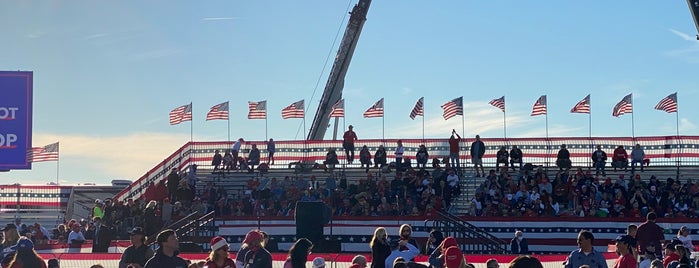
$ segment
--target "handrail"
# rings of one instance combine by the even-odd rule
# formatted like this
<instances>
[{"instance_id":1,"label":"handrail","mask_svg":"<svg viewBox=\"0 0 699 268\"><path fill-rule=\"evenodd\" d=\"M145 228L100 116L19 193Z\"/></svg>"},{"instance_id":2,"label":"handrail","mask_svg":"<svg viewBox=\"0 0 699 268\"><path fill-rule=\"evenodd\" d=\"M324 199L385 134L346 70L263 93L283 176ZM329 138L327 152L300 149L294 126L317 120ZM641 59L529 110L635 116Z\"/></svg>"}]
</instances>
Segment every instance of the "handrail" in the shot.
<instances>
[{"instance_id":1,"label":"handrail","mask_svg":"<svg viewBox=\"0 0 699 268\"><path fill-rule=\"evenodd\" d=\"M488 248L488 252L495 252L506 253L506 246L501 239L498 238L483 230L444 211L437 211L437 215L445 226L448 225L452 225L456 228L463 238L473 238L478 240L479 246ZM461 244L462 250L466 251L466 244Z\"/></svg>"},{"instance_id":2,"label":"handrail","mask_svg":"<svg viewBox=\"0 0 699 268\"><path fill-rule=\"evenodd\" d=\"M189 222L194 218L195 218L198 213L199 212L193 212L171 224L165 227L161 228L161 232L163 230L171 229L176 230L185 225ZM155 235L150 235L147 239L145 244L148 245L152 244L155 240Z\"/></svg>"},{"instance_id":3,"label":"handrail","mask_svg":"<svg viewBox=\"0 0 699 268\"><path fill-rule=\"evenodd\" d=\"M214 211L212 211L200 217L193 221L190 221L184 225L180 227L175 230L178 236L183 236L186 234L188 234L196 229L205 225L214 220Z\"/></svg>"}]
</instances>

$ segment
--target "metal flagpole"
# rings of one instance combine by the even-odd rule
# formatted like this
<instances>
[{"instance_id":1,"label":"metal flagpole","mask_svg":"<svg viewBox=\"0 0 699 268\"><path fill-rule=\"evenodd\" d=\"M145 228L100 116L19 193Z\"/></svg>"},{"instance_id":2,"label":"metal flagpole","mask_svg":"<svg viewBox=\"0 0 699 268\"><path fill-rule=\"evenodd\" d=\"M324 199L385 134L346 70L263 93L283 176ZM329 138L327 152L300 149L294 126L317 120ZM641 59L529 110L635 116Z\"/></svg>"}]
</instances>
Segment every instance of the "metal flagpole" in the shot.
<instances>
[{"instance_id":1,"label":"metal flagpole","mask_svg":"<svg viewBox=\"0 0 699 268\"><path fill-rule=\"evenodd\" d=\"M190 142L194 141L193 140L193 116L190 121ZM194 114L193 113L193 107L191 101L190 103L190 113Z\"/></svg>"},{"instance_id":2,"label":"metal flagpole","mask_svg":"<svg viewBox=\"0 0 699 268\"><path fill-rule=\"evenodd\" d=\"M425 137L425 123L424 106L424 98L423 100L423 107L422 124L422 139L424 143Z\"/></svg>"},{"instance_id":3,"label":"metal flagpole","mask_svg":"<svg viewBox=\"0 0 699 268\"><path fill-rule=\"evenodd\" d=\"M385 139L385 115L386 114L382 115L382 139L386 140Z\"/></svg>"},{"instance_id":4,"label":"metal flagpole","mask_svg":"<svg viewBox=\"0 0 699 268\"><path fill-rule=\"evenodd\" d=\"M504 131L504 136L505 140L507 139L506 130L506 113L503 109L503 115L504 129L503 127Z\"/></svg>"},{"instance_id":5,"label":"metal flagpole","mask_svg":"<svg viewBox=\"0 0 699 268\"><path fill-rule=\"evenodd\" d=\"M308 139L304 138L304 161L303 161L304 163L307 162L308 158L307 157L308 152L307 145L307 140ZM306 135L306 124L305 113L304 111L303 123L303 127L304 137L308 137Z\"/></svg>"},{"instance_id":6,"label":"metal flagpole","mask_svg":"<svg viewBox=\"0 0 699 268\"><path fill-rule=\"evenodd\" d=\"M592 112L588 113L589 124L588 125L588 136L591 141L591 113Z\"/></svg>"},{"instance_id":7,"label":"metal flagpole","mask_svg":"<svg viewBox=\"0 0 699 268\"><path fill-rule=\"evenodd\" d=\"M56 184L59 184L59 171L60 153L60 144L58 140L57 142L57 149L59 156L58 154L58 158L56 162Z\"/></svg>"},{"instance_id":8,"label":"metal flagpole","mask_svg":"<svg viewBox=\"0 0 699 268\"><path fill-rule=\"evenodd\" d=\"M265 140L268 140L268 125L267 112L265 109Z\"/></svg>"},{"instance_id":9,"label":"metal flagpole","mask_svg":"<svg viewBox=\"0 0 699 268\"><path fill-rule=\"evenodd\" d=\"M230 141L230 115L227 116L228 130L228 141L230 144L231 139ZM229 109L230 111L230 108Z\"/></svg>"},{"instance_id":10,"label":"metal flagpole","mask_svg":"<svg viewBox=\"0 0 699 268\"><path fill-rule=\"evenodd\" d=\"M546 150L547 148L546 156L546 160L545 158L546 164L547 169L549 166L550 149L551 149L549 137L548 126L548 113L547 111L545 115L546 133Z\"/></svg>"},{"instance_id":11,"label":"metal flagpole","mask_svg":"<svg viewBox=\"0 0 699 268\"><path fill-rule=\"evenodd\" d=\"M680 139L679 128L679 109L677 109L676 114L676 125L677 145L677 150L676 165L677 165L676 172L676 178L679 178L680 174L680 170L682 147L682 143ZM677 104L676 104L676 105L680 106Z\"/></svg>"},{"instance_id":12,"label":"metal flagpole","mask_svg":"<svg viewBox=\"0 0 699 268\"><path fill-rule=\"evenodd\" d=\"M631 121L632 129L632 138L635 144L636 139L635 135L634 118L634 114L633 112L631 113L632 119L632 123Z\"/></svg>"},{"instance_id":13,"label":"metal flagpole","mask_svg":"<svg viewBox=\"0 0 699 268\"><path fill-rule=\"evenodd\" d=\"M425 125L424 114L422 117L422 139L424 143L425 137Z\"/></svg>"}]
</instances>

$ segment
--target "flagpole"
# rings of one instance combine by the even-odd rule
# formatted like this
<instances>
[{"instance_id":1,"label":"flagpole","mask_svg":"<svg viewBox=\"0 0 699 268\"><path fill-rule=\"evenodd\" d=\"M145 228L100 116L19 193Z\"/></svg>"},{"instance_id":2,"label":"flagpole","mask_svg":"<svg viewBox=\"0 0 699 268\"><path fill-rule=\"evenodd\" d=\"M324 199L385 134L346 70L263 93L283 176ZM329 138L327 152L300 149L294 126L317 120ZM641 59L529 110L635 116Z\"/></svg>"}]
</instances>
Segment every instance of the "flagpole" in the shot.
<instances>
[{"instance_id":1,"label":"flagpole","mask_svg":"<svg viewBox=\"0 0 699 268\"><path fill-rule=\"evenodd\" d=\"M193 116L192 119L190 121L190 142L194 141L193 140ZM191 102L190 101L190 106L191 110L193 110L193 107ZM189 113L193 113L193 111L189 111L191 112Z\"/></svg>"},{"instance_id":2,"label":"flagpole","mask_svg":"<svg viewBox=\"0 0 699 268\"><path fill-rule=\"evenodd\" d=\"M424 143L425 137L425 123L424 116L424 112L423 110L422 123L422 139Z\"/></svg>"},{"instance_id":3,"label":"flagpole","mask_svg":"<svg viewBox=\"0 0 699 268\"><path fill-rule=\"evenodd\" d=\"M265 140L268 140L268 122L266 109L265 111Z\"/></svg>"},{"instance_id":4,"label":"flagpole","mask_svg":"<svg viewBox=\"0 0 699 268\"><path fill-rule=\"evenodd\" d=\"M60 153L60 141L57 141L57 148L59 156L58 157L56 163L56 184L59 184L59 171Z\"/></svg>"},{"instance_id":5,"label":"flagpole","mask_svg":"<svg viewBox=\"0 0 699 268\"><path fill-rule=\"evenodd\" d=\"M676 163L677 167L676 172L676 178L679 178L680 172L679 170L681 162L681 157L682 149L679 131L679 109L677 109L676 114L676 125L677 145L677 152ZM675 104L679 106L677 103Z\"/></svg>"},{"instance_id":6,"label":"flagpole","mask_svg":"<svg viewBox=\"0 0 699 268\"><path fill-rule=\"evenodd\" d=\"M385 115L382 115L382 139L385 140Z\"/></svg>"},{"instance_id":7,"label":"flagpole","mask_svg":"<svg viewBox=\"0 0 699 268\"><path fill-rule=\"evenodd\" d=\"M230 141L230 115L228 115L227 117L228 133L227 131L228 137L228 141L230 144L231 139ZM230 106L229 109L230 111Z\"/></svg>"},{"instance_id":8,"label":"flagpole","mask_svg":"<svg viewBox=\"0 0 699 268\"><path fill-rule=\"evenodd\" d=\"M632 129L632 138L635 144L636 137L635 136L634 118L634 114L633 112L631 113L632 119L632 123L631 121Z\"/></svg>"},{"instance_id":9,"label":"flagpole","mask_svg":"<svg viewBox=\"0 0 699 268\"><path fill-rule=\"evenodd\" d=\"M307 155L308 153L307 144L307 140L308 139L304 138L304 155L303 159L304 159L303 163L309 162L308 161ZM306 125L305 112L304 110L303 125L303 137L307 137L306 134Z\"/></svg>"},{"instance_id":10,"label":"flagpole","mask_svg":"<svg viewBox=\"0 0 699 268\"><path fill-rule=\"evenodd\" d=\"M548 112L546 112L545 116L546 134L546 150L547 148L546 156L546 160L545 158L546 164L547 169L548 171L549 161L550 145L548 127Z\"/></svg>"},{"instance_id":11,"label":"flagpole","mask_svg":"<svg viewBox=\"0 0 699 268\"><path fill-rule=\"evenodd\" d=\"M507 140L506 129L506 113L504 109L503 112L503 117L504 129L503 127L504 131L504 136L505 140Z\"/></svg>"}]
</instances>

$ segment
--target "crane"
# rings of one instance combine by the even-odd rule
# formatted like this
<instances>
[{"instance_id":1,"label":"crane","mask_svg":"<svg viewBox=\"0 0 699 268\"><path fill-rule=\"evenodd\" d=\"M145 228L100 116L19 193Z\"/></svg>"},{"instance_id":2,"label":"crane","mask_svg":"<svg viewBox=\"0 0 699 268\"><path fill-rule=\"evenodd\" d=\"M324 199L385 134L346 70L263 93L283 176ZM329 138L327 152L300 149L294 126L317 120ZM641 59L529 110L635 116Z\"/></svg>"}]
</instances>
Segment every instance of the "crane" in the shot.
<instances>
[{"instance_id":1,"label":"crane","mask_svg":"<svg viewBox=\"0 0 699 268\"><path fill-rule=\"evenodd\" d=\"M332 106L342 98L342 91L344 87L344 80L355 49L364 24L366 20L366 15L372 0L359 0L350 13L351 15L341 42L328 79L316 113L308 134L307 140L323 140L329 123L329 116ZM337 128L337 123L334 127Z\"/></svg>"},{"instance_id":2,"label":"crane","mask_svg":"<svg viewBox=\"0 0 699 268\"><path fill-rule=\"evenodd\" d=\"M693 17L694 22L698 32L699 32L699 0L687 0L688 5L691 13ZM699 40L699 33L697 36L697 40Z\"/></svg>"}]
</instances>

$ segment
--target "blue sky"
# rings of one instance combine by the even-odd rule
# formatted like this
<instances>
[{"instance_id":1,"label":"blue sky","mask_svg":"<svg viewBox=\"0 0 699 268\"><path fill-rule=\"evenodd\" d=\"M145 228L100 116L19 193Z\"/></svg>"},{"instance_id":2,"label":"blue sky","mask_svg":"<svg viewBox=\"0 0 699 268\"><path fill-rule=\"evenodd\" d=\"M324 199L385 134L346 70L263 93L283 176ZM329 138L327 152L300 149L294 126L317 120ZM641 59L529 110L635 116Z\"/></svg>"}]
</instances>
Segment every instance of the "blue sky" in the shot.
<instances>
[{"instance_id":1,"label":"blue sky","mask_svg":"<svg viewBox=\"0 0 699 268\"><path fill-rule=\"evenodd\" d=\"M226 121L204 121L207 110L217 103L231 101L231 136L260 141L266 137L264 120L246 120L247 101L268 100L269 136L278 140L302 139L304 135L286 129L299 129L301 119L281 120L280 109L305 98L307 106L306 124L310 126L331 65L321 74L328 52L333 60L338 46L331 47L339 27L344 31L348 7L357 1L186 1L7 1L0 3L0 24L6 25L0 45L0 70L34 71L34 147L61 141L60 183L108 182L112 179L135 179L189 140L190 122L174 126L168 124L168 111L192 101L195 141L227 140ZM675 135L675 115L653 110L657 101L676 91L679 97L680 133L696 136L699 93L696 84L699 44L695 39L696 30L685 2L579 1L540 1L515 3L510 1L373 1L345 82L346 123L354 125L359 138L381 138L381 119L362 119L362 113L380 98L384 97L386 138L421 137L421 117L411 121L407 116L418 98L425 96L426 138L448 137L451 128L461 129L461 119L442 120L440 104L464 95L466 136L503 137L502 112L487 103L495 98L506 95L508 137L544 137L545 129L544 116L529 117L533 104L540 95L547 94L550 136L588 136L588 115L568 113L572 106L589 93L592 98L592 136L631 136L631 115L611 117L612 107L628 93L634 93L635 136ZM1 183L45 183L57 179L55 162L35 163L32 170L0 173Z\"/></svg>"}]
</instances>

